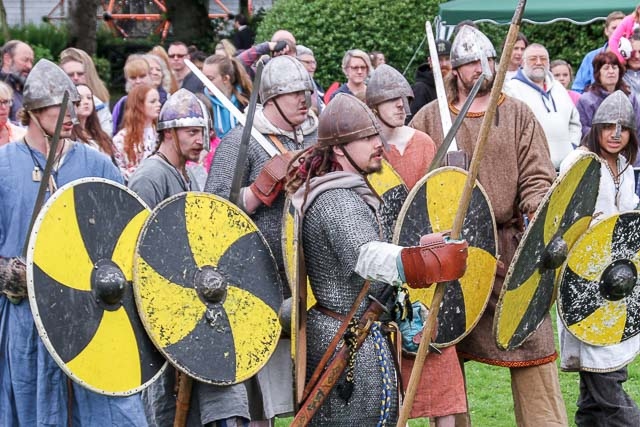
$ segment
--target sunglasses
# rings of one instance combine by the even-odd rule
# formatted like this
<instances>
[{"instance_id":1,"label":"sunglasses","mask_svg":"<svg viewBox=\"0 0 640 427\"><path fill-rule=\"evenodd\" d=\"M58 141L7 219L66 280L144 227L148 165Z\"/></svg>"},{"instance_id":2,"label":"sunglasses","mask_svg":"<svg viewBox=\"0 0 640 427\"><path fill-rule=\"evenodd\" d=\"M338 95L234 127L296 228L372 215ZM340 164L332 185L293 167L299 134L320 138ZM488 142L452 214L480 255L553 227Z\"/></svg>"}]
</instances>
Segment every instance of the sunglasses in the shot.
<instances>
[{"instance_id":1,"label":"sunglasses","mask_svg":"<svg viewBox=\"0 0 640 427\"><path fill-rule=\"evenodd\" d=\"M181 59L187 56L187 54L179 54L175 53L177 54L171 54L167 55L171 58L176 59Z\"/></svg>"}]
</instances>

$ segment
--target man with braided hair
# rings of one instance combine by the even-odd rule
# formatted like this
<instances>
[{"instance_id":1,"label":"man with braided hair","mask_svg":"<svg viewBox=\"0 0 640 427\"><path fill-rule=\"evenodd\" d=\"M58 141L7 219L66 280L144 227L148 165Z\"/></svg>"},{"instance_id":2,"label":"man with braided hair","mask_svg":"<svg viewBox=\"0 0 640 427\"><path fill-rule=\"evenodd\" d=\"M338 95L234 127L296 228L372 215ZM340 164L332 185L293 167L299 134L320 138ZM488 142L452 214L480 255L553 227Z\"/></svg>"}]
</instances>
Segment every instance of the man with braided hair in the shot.
<instances>
[{"instance_id":1,"label":"man with braided hair","mask_svg":"<svg viewBox=\"0 0 640 427\"><path fill-rule=\"evenodd\" d=\"M284 179L291 152L307 148L315 142L318 119L310 109L310 95L313 90L313 84L307 71L299 61L291 56L283 55L271 59L264 68L259 92L262 105L257 105L253 126L282 153L272 158L253 137L249 140L247 156L244 165L242 186L237 204L250 216L260 230L271 249L280 270L285 299L290 295L286 282L280 239L285 198L283 192ZM292 372L289 339L281 339L274 353L262 370L245 384L248 392L243 393L243 405L239 405L235 414L227 415L256 420L270 420L277 415L293 412ZM229 198L244 126L238 125L226 134L217 149L204 190L225 198ZM280 289L281 283L265 283L264 286L276 286Z\"/></svg>"},{"instance_id":2,"label":"man with braided hair","mask_svg":"<svg viewBox=\"0 0 640 427\"><path fill-rule=\"evenodd\" d=\"M29 220L32 214L56 123L65 91L69 91L71 103L79 101L78 92L69 77L52 62L44 59L36 64L27 77L24 90L22 123L27 126L27 134L23 139L0 147L0 426L68 425L147 425L139 393L129 397L114 397L98 394L74 382L68 383L68 379L48 352L37 332L27 295L24 263L18 258L28 237ZM62 126L57 157L49 183L48 197L59 187L77 179L88 177L99 177L122 183L122 176L108 157L85 144L70 140L73 123L68 107Z\"/></svg>"},{"instance_id":3,"label":"man with braided hair","mask_svg":"<svg viewBox=\"0 0 640 427\"><path fill-rule=\"evenodd\" d=\"M404 125L406 117L410 112L409 106L414 96L412 89L403 75L389 65L382 64L372 72L366 92L366 102L376 116L381 128L381 133L389 145L389 149L384 153L385 157L402 178L410 190L426 174L435 155L435 144L427 134ZM437 427L455 424L454 414L465 413L467 409L464 382L455 347L451 346L441 349L441 354L429 353L425 364L409 418L435 418ZM415 348L403 353L401 368L404 387L408 385L413 366Z\"/></svg>"},{"instance_id":4,"label":"man with braided hair","mask_svg":"<svg viewBox=\"0 0 640 427\"><path fill-rule=\"evenodd\" d=\"M396 286L406 282L413 287L427 287L433 283L462 277L466 267L467 243L463 241L450 241L441 234L422 236L421 246L406 248L383 242L381 225L377 218L380 200L365 179L366 175L380 170L383 153L383 145L376 117L367 106L352 95L338 94L321 114L318 132L318 142L313 149L300 155L298 168L291 173L287 188L293 194L292 201L300 221L302 243L309 282L317 303L308 313L306 326L307 342L307 381L315 369L343 322L349 322L348 313L355 310L354 319L359 319L369 303L364 294L379 298L387 286ZM394 425L398 415L398 374L394 368L393 353L385 336L385 323L375 322L358 352L352 347L347 369L311 421L310 425L353 426Z\"/></svg>"}]
</instances>

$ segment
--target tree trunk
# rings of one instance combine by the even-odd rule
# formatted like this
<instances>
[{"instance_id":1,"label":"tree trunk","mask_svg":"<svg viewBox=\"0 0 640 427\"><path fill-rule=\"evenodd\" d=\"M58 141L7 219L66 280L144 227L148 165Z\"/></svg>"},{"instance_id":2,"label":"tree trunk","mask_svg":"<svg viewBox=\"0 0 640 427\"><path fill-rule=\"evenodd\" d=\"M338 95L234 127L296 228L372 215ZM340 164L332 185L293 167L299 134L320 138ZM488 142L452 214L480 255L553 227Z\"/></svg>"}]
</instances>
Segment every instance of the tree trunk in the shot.
<instances>
[{"instance_id":1,"label":"tree trunk","mask_svg":"<svg viewBox=\"0 0 640 427\"><path fill-rule=\"evenodd\" d=\"M8 41L10 38L9 29L7 21L6 10L4 5L3 0L0 0L0 24L2 36L5 41Z\"/></svg>"},{"instance_id":2,"label":"tree trunk","mask_svg":"<svg viewBox=\"0 0 640 427\"><path fill-rule=\"evenodd\" d=\"M69 32L69 43L71 47L75 47L84 50L90 55L95 54L97 45L96 38L97 16L100 0L69 0L69 14L68 18Z\"/></svg>"},{"instance_id":3,"label":"tree trunk","mask_svg":"<svg viewBox=\"0 0 640 427\"><path fill-rule=\"evenodd\" d=\"M202 50L208 50L209 46L213 41L214 37L213 27L208 17L208 1L204 0L166 0L167 11L167 15L172 25L173 33L171 39L181 41L188 45L195 44Z\"/></svg>"}]
</instances>

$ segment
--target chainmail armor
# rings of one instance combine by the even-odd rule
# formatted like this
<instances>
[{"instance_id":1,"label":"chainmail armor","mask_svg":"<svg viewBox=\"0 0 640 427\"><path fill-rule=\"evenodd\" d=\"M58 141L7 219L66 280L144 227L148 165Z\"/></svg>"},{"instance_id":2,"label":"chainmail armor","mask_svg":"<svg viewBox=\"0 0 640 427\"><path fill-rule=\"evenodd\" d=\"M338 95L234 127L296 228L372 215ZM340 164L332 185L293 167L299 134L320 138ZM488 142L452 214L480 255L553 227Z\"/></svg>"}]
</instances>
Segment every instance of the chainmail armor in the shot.
<instances>
[{"instance_id":1,"label":"chainmail armor","mask_svg":"<svg viewBox=\"0 0 640 427\"><path fill-rule=\"evenodd\" d=\"M304 219L302 237L308 276L315 296L319 305L342 315L348 314L365 280L354 272L361 246L371 241L380 240L380 229L374 212L354 191L347 189L331 189L318 196L309 208ZM355 386L348 405L338 395L336 387L345 381L344 373L309 425L314 426L326 425L351 427L376 425L380 419L381 397L383 386L382 375L375 351L373 337L369 335L357 353L355 365ZM309 379L342 322L312 308L307 319L307 380ZM390 416L388 425L395 425L398 413L397 382L396 371L392 369ZM369 293L375 296L379 295L385 285L381 283L372 283ZM392 353L385 339L381 352L392 365ZM369 303L366 297L356 312L356 319L362 315Z\"/></svg>"}]
</instances>

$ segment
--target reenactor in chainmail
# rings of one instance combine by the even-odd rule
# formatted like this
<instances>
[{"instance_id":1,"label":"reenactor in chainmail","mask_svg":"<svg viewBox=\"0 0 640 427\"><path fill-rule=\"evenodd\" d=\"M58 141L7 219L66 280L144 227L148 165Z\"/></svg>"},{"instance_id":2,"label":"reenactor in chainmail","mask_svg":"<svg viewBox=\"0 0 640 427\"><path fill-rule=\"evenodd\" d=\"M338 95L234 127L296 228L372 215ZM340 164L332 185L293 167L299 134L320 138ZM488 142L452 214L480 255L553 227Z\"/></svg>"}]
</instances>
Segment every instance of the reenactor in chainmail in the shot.
<instances>
[{"instance_id":1,"label":"reenactor in chainmail","mask_svg":"<svg viewBox=\"0 0 640 427\"><path fill-rule=\"evenodd\" d=\"M269 245L281 272L282 283L286 283L281 246L281 224L285 198L282 190L288 164L293 152L307 148L315 143L318 123L318 119L310 109L310 95L313 90L313 84L308 73L302 64L293 57L284 55L271 59L264 68L259 93L262 104L257 106L253 126L282 153L272 158L253 137L249 141L247 157L244 166L242 187L237 205L250 215ZM253 378L247 382L247 389L257 391L244 397L244 404L236 403L235 413L219 412L221 419L233 416L256 420L268 420L279 414L293 412L292 371L289 340L281 339L275 352L265 367ZM217 149L204 190L228 199L243 131L243 126L237 126L224 137ZM253 408L262 406L261 411L249 413L249 406ZM285 284L285 296L289 296L288 288Z\"/></svg>"},{"instance_id":2,"label":"reenactor in chainmail","mask_svg":"<svg viewBox=\"0 0 640 427\"><path fill-rule=\"evenodd\" d=\"M405 248L384 242L381 224L376 216L381 201L364 177L381 169L383 147L379 126L373 113L367 106L352 95L338 94L321 114L318 132L318 143L310 150L302 154L287 184L287 191L293 193L292 201L301 222L303 252L309 283L318 303L308 311L306 325L307 347L307 382L332 341L352 311L357 321L370 303L366 294L382 300L382 294L388 295L389 287L408 283L411 287L424 288L436 282L462 277L466 267L467 245L466 241L454 241L439 233L423 236L419 246ZM352 346L347 369L311 421L310 426L349 426L395 425L398 415L398 376L393 359L393 353L386 336L386 323L377 321L371 325L369 334L358 351ZM357 334L350 325L347 331Z\"/></svg>"}]
</instances>

